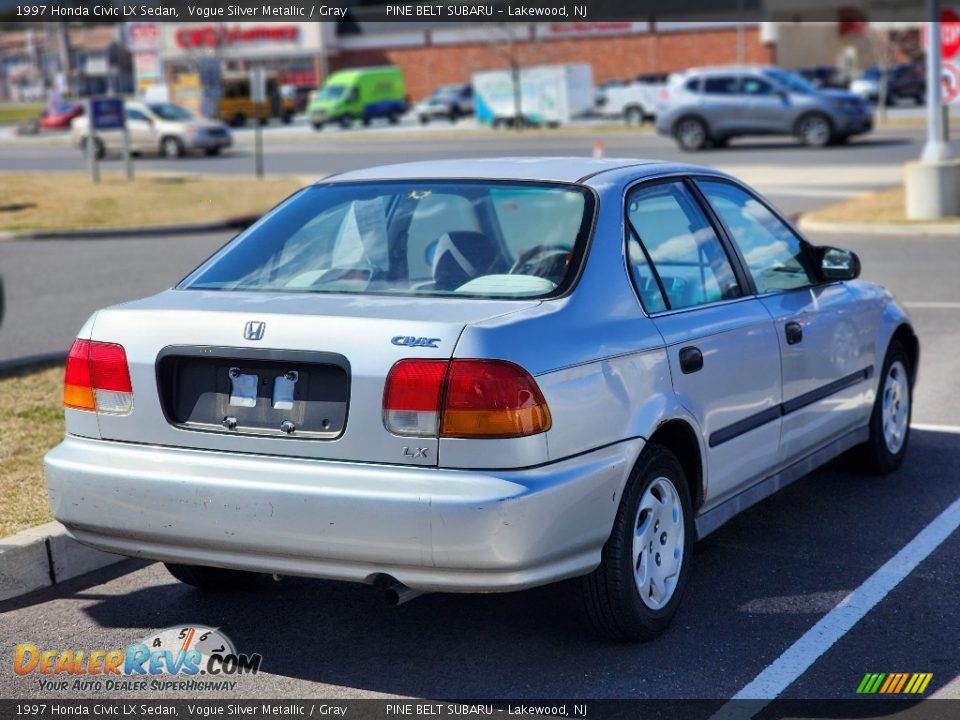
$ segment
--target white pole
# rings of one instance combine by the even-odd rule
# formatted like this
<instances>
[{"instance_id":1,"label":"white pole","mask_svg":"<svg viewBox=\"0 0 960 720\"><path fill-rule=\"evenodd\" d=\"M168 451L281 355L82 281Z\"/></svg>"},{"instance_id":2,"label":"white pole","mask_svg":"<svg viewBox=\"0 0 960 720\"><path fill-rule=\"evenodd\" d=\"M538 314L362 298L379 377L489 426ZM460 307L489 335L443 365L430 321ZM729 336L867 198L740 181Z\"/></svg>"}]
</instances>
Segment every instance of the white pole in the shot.
<instances>
[{"instance_id":1,"label":"white pole","mask_svg":"<svg viewBox=\"0 0 960 720\"><path fill-rule=\"evenodd\" d=\"M941 30L939 19L939 0L929 0L929 11L930 19L927 24L926 84L927 137L921 157L922 162L935 163L945 160L949 157L949 146L944 142L942 101Z\"/></svg>"}]
</instances>

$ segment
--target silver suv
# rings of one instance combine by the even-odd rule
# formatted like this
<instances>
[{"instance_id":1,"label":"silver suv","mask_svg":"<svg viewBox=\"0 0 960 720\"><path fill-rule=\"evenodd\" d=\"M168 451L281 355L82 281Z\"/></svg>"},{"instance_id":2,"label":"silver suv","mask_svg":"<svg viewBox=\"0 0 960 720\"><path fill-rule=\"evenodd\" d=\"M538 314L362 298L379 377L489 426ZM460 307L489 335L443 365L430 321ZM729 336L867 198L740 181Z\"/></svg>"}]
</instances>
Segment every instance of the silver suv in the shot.
<instances>
[{"instance_id":1,"label":"silver suv","mask_svg":"<svg viewBox=\"0 0 960 720\"><path fill-rule=\"evenodd\" d=\"M746 135L793 135L806 145L816 147L845 142L850 136L871 131L873 124L872 108L863 98L851 92L816 88L799 75L775 67L730 66L692 70L672 76L658 108L657 129L660 134L674 137L681 149L690 150L724 146L731 137Z\"/></svg>"}]
</instances>

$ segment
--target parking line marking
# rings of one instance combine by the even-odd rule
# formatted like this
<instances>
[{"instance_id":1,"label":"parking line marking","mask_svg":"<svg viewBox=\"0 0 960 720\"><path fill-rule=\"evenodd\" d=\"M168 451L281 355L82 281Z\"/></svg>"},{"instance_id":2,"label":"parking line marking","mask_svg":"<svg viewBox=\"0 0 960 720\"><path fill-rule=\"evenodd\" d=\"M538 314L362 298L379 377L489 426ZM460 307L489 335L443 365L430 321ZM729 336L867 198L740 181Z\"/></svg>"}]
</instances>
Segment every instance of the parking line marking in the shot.
<instances>
[{"instance_id":1,"label":"parking line marking","mask_svg":"<svg viewBox=\"0 0 960 720\"><path fill-rule=\"evenodd\" d=\"M952 301L907 301L903 303L907 308L922 309L960 309L960 302Z\"/></svg>"},{"instance_id":2,"label":"parking line marking","mask_svg":"<svg viewBox=\"0 0 960 720\"><path fill-rule=\"evenodd\" d=\"M950 433L951 434L960 434L960 426L952 425L935 424L915 423L911 423L911 428L917 430L924 431Z\"/></svg>"},{"instance_id":3,"label":"parking line marking","mask_svg":"<svg viewBox=\"0 0 960 720\"><path fill-rule=\"evenodd\" d=\"M848 632L960 526L960 498L958 498L926 526L906 545L858 587L849 594L793 644L737 693L730 701L752 700L749 711L755 714L782 693ZM743 709L730 702L719 709L712 718L742 717Z\"/></svg>"}]
</instances>

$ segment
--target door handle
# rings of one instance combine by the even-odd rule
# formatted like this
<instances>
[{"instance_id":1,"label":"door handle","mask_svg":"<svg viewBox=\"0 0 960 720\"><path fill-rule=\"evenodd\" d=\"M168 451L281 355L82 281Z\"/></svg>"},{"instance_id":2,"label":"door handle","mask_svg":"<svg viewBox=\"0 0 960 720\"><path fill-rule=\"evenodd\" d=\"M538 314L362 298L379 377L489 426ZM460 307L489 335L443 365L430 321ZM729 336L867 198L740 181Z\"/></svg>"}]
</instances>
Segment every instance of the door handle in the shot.
<instances>
[{"instance_id":1,"label":"door handle","mask_svg":"<svg viewBox=\"0 0 960 720\"><path fill-rule=\"evenodd\" d=\"M701 370L703 366L703 356L701 352L697 347L689 346L681 349L679 353L679 361L682 374L690 374Z\"/></svg>"},{"instance_id":2,"label":"door handle","mask_svg":"<svg viewBox=\"0 0 960 720\"><path fill-rule=\"evenodd\" d=\"M790 321L785 326L785 334L786 340L789 345L794 345L801 342L803 338L803 329L801 323Z\"/></svg>"}]
</instances>

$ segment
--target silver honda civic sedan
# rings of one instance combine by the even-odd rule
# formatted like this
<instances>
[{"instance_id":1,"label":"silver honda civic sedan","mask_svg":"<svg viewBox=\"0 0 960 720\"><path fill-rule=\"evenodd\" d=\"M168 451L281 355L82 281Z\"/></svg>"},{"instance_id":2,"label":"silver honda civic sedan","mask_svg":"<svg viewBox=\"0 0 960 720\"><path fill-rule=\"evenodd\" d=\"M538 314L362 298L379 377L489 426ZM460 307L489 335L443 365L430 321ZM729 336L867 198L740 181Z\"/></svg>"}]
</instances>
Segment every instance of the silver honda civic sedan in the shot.
<instances>
[{"instance_id":1,"label":"silver honda civic sedan","mask_svg":"<svg viewBox=\"0 0 960 720\"><path fill-rule=\"evenodd\" d=\"M66 439L46 456L46 478L54 514L80 542L111 552L163 561L181 581L207 590L233 589L288 574L375 584L397 603L422 592L507 592L576 577L588 618L602 634L644 640L663 631L679 606L696 542L741 511L844 452L864 471L893 472L906 455L919 344L906 314L885 289L857 279L861 265L853 252L812 245L761 196L729 175L702 167L635 160L565 158L442 161L386 166L334 176L292 195L167 292L96 312L83 327L68 356L65 373Z\"/></svg>"}]
</instances>

